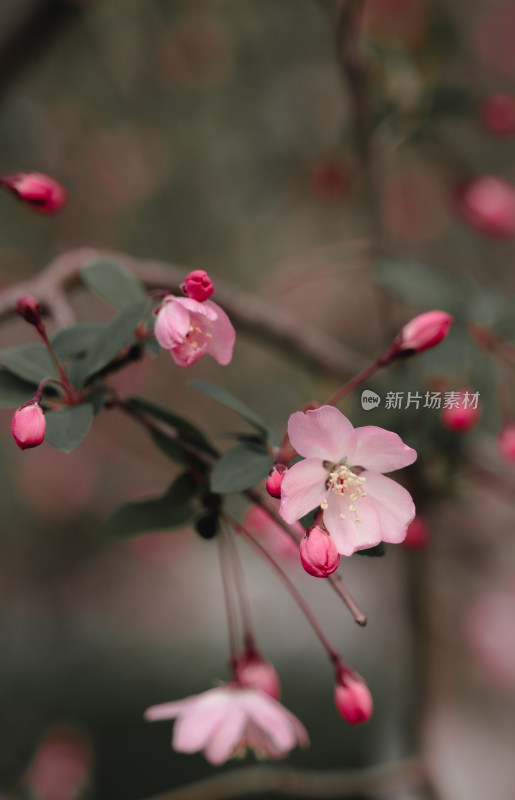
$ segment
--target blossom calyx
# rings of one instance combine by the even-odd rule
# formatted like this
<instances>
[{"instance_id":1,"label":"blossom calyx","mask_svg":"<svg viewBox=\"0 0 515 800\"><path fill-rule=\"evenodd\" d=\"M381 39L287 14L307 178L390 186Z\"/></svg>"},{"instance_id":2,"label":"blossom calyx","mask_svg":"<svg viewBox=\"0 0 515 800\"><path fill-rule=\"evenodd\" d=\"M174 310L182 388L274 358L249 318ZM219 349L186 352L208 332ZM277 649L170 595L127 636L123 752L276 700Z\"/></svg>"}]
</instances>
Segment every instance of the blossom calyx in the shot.
<instances>
[{"instance_id":1,"label":"blossom calyx","mask_svg":"<svg viewBox=\"0 0 515 800\"><path fill-rule=\"evenodd\" d=\"M340 671L335 688L334 698L337 711L344 720L353 725L356 725L368 722L372 715L373 709L373 698L364 680L357 673L353 673Z\"/></svg>"},{"instance_id":2,"label":"blossom calyx","mask_svg":"<svg viewBox=\"0 0 515 800\"><path fill-rule=\"evenodd\" d=\"M12 421L11 430L13 436L17 444L22 450L35 447L41 444L44 440L46 428L46 421L43 409L38 402L33 402L23 405L15 411Z\"/></svg>"},{"instance_id":3,"label":"blossom calyx","mask_svg":"<svg viewBox=\"0 0 515 800\"><path fill-rule=\"evenodd\" d=\"M284 477L287 471L287 467L283 464L278 463L273 466L265 483L265 487L269 495L274 498L280 499L281 495L281 485Z\"/></svg>"},{"instance_id":4,"label":"blossom calyx","mask_svg":"<svg viewBox=\"0 0 515 800\"><path fill-rule=\"evenodd\" d=\"M419 315L414 318L403 327L393 343L392 348L394 357L400 357L422 352L438 345L446 338L454 318L446 312L441 310L432 310Z\"/></svg>"},{"instance_id":5,"label":"blossom calyx","mask_svg":"<svg viewBox=\"0 0 515 800\"><path fill-rule=\"evenodd\" d=\"M34 326L39 327L41 323L41 306L38 300L31 295L25 295L17 301L16 308L17 313L26 321Z\"/></svg>"},{"instance_id":6,"label":"blossom calyx","mask_svg":"<svg viewBox=\"0 0 515 800\"><path fill-rule=\"evenodd\" d=\"M190 297L199 302L203 302L211 297L214 291L214 287L213 283L206 272L203 270L194 270L187 275L184 281L181 285L181 289Z\"/></svg>"},{"instance_id":7,"label":"blossom calyx","mask_svg":"<svg viewBox=\"0 0 515 800\"><path fill-rule=\"evenodd\" d=\"M302 565L305 571L315 577L320 577L324 578L336 571L340 562L340 555L333 540L327 532L317 525L315 525L307 531L300 543L300 556Z\"/></svg>"},{"instance_id":8,"label":"blossom calyx","mask_svg":"<svg viewBox=\"0 0 515 800\"><path fill-rule=\"evenodd\" d=\"M261 691L268 695L276 700L280 700L281 689L278 675L273 665L263 657L259 651L254 647L247 648L241 655L235 657L233 665L233 673L235 681L243 686Z\"/></svg>"},{"instance_id":9,"label":"blossom calyx","mask_svg":"<svg viewBox=\"0 0 515 800\"><path fill-rule=\"evenodd\" d=\"M35 211L45 214L55 214L62 210L67 200L67 193L63 186L56 180L42 173L32 172L30 173L18 173L1 177L0 183L20 199L30 205Z\"/></svg>"}]
</instances>

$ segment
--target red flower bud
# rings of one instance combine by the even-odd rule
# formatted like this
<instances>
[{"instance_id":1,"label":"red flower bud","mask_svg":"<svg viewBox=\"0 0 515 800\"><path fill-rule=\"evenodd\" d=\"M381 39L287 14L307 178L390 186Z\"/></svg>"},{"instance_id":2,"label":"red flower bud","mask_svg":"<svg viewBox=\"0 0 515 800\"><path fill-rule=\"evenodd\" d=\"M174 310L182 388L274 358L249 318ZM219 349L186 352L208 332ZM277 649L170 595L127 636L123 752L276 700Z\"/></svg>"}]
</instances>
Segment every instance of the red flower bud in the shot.
<instances>
[{"instance_id":1,"label":"red flower bud","mask_svg":"<svg viewBox=\"0 0 515 800\"><path fill-rule=\"evenodd\" d=\"M305 533L306 534L300 543L300 556L302 565L305 571L316 577L326 577L331 574L338 568L340 561L340 555L333 540L327 532L315 525Z\"/></svg>"},{"instance_id":2,"label":"red flower bud","mask_svg":"<svg viewBox=\"0 0 515 800\"><path fill-rule=\"evenodd\" d=\"M489 237L505 239L515 237L515 188L504 180L495 176L483 175L459 188L456 195L458 211L467 223L481 233Z\"/></svg>"},{"instance_id":3,"label":"red flower bud","mask_svg":"<svg viewBox=\"0 0 515 800\"><path fill-rule=\"evenodd\" d=\"M418 516L416 516L414 520L408 525L406 536L402 544L406 549L413 550L423 549L427 545L430 538L431 531L429 526L425 520Z\"/></svg>"},{"instance_id":4,"label":"red flower bud","mask_svg":"<svg viewBox=\"0 0 515 800\"><path fill-rule=\"evenodd\" d=\"M453 321L453 317L445 311L435 310L426 312L415 317L403 327L394 341L393 347L398 355L408 351L419 353L436 346L444 340L448 334L451 325Z\"/></svg>"},{"instance_id":5,"label":"red flower bud","mask_svg":"<svg viewBox=\"0 0 515 800\"><path fill-rule=\"evenodd\" d=\"M511 423L504 427L499 436L497 441L499 454L505 461L515 463L515 423Z\"/></svg>"},{"instance_id":6,"label":"red flower bud","mask_svg":"<svg viewBox=\"0 0 515 800\"><path fill-rule=\"evenodd\" d=\"M469 393L465 388L458 393L459 397L458 404L454 406L444 408L441 413L440 418L443 425L449 430L456 433L466 433L475 427L479 420L481 415L480 408L466 402L466 398Z\"/></svg>"},{"instance_id":7,"label":"red flower bud","mask_svg":"<svg viewBox=\"0 0 515 800\"><path fill-rule=\"evenodd\" d=\"M30 295L25 295L19 299L16 305L16 310L19 315L29 323L36 326L39 326L41 322L41 307L39 301L34 297Z\"/></svg>"},{"instance_id":8,"label":"red flower bud","mask_svg":"<svg viewBox=\"0 0 515 800\"><path fill-rule=\"evenodd\" d=\"M341 717L352 725L356 725L368 722L372 715L373 709L373 698L364 680L360 676L344 673L339 679L335 688L335 692L334 697L337 710Z\"/></svg>"},{"instance_id":9,"label":"red flower bud","mask_svg":"<svg viewBox=\"0 0 515 800\"><path fill-rule=\"evenodd\" d=\"M47 214L55 214L62 210L67 200L67 193L63 186L51 177L43 174L34 172L35 173L18 173L0 178L0 183L20 199L27 203L40 213Z\"/></svg>"},{"instance_id":10,"label":"red flower bud","mask_svg":"<svg viewBox=\"0 0 515 800\"><path fill-rule=\"evenodd\" d=\"M20 407L15 411L12 422L11 429L12 434L17 444L22 450L38 446L44 441L46 426L46 422L43 410L39 403L33 402Z\"/></svg>"},{"instance_id":11,"label":"red flower bud","mask_svg":"<svg viewBox=\"0 0 515 800\"><path fill-rule=\"evenodd\" d=\"M272 664L265 659L256 649L247 650L247 651L237 658L234 667L234 676L237 681L245 686L262 691L277 700L280 698L281 690L279 678L275 669Z\"/></svg>"},{"instance_id":12,"label":"red flower bud","mask_svg":"<svg viewBox=\"0 0 515 800\"><path fill-rule=\"evenodd\" d=\"M278 463L273 466L269 473L269 476L266 481L265 487L268 493L272 497L277 498L281 498L281 485L284 477L287 471L287 467L285 465Z\"/></svg>"},{"instance_id":13,"label":"red flower bud","mask_svg":"<svg viewBox=\"0 0 515 800\"><path fill-rule=\"evenodd\" d=\"M481 110L481 120L485 129L491 133L503 136L507 136L515 134L515 97L507 93L499 93L490 96L484 100Z\"/></svg>"},{"instance_id":14,"label":"red flower bud","mask_svg":"<svg viewBox=\"0 0 515 800\"><path fill-rule=\"evenodd\" d=\"M204 270L196 270L189 273L186 277L181 287L188 296L199 302L202 302L210 298L214 291L214 286L210 278Z\"/></svg>"}]
</instances>

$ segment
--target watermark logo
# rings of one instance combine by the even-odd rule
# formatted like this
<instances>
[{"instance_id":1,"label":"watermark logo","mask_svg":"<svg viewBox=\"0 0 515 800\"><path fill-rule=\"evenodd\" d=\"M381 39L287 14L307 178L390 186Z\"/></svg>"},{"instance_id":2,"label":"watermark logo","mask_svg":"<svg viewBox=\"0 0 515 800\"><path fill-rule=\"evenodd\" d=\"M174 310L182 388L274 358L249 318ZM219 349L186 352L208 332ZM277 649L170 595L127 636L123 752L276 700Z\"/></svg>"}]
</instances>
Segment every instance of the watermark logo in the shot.
<instances>
[{"instance_id":1,"label":"watermark logo","mask_svg":"<svg viewBox=\"0 0 515 800\"><path fill-rule=\"evenodd\" d=\"M370 390L364 390L361 395L361 405L364 410L370 410L380 405L381 397L376 393Z\"/></svg>"}]
</instances>

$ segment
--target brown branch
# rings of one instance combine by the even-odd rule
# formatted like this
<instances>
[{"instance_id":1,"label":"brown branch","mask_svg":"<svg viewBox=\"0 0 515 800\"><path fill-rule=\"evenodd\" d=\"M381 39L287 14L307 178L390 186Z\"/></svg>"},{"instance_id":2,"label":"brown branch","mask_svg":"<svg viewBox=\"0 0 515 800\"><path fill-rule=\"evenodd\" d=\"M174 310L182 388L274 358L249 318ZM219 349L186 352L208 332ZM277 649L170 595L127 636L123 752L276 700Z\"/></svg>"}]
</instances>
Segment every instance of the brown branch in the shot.
<instances>
[{"instance_id":1,"label":"brown branch","mask_svg":"<svg viewBox=\"0 0 515 800\"><path fill-rule=\"evenodd\" d=\"M423 786L426 782L423 764L421 758L415 757L392 764L378 766L360 770L316 771L295 770L290 768L256 767L244 768L226 772L195 783L187 787L149 798L147 800L226 800L260 792L273 792L278 794L308 798L334 798L353 797L357 798L386 797Z\"/></svg>"},{"instance_id":2,"label":"brown branch","mask_svg":"<svg viewBox=\"0 0 515 800\"><path fill-rule=\"evenodd\" d=\"M316 328L300 323L296 315L273 305L266 299L215 278L216 300L224 308L239 331L255 336L273 346L281 349L290 358L294 357L308 366L320 369L340 379L345 379L362 369L369 362L361 354L347 347ZM15 314L16 301L24 294L32 294L40 300L46 313L50 314L56 324L60 326L72 323L75 317L67 299L67 292L80 285L80 267L92 258L106 257L113 258L124 264L139 277L148 289L164 288L178 293L180 284L190 268L152 260L138 259L121 253L102 251L91 248L81 248L63 254L34 277L0 292L0 322Z\"/></svg>"}]
</instances>

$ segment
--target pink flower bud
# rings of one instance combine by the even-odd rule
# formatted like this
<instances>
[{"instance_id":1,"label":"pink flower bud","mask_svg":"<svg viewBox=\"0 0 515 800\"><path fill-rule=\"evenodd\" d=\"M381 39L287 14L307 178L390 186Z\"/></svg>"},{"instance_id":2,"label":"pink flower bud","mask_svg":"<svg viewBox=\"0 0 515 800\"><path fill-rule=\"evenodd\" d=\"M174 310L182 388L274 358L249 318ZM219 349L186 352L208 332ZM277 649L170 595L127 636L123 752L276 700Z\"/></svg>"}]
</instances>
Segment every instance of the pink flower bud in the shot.
<instances>
[{"instance_id":1,"label":"pink flower bud","mask_svg":"<svg viewBox=\"0 0 515 800\"><path fill-rule=\"evenodd\" d=\"M265 659L258 651L253 648L243 653L236 661L234 668L234 676L236 681L247 687L259 690L267 694L277 700L279 700L281 692L280 682L276 671L272 664Z\"/></svg>"},{"instance_id":2,"label":"pink flower bud","mask_svg":"<svg viewBox=\"0 0 515 800\"><path fill-rule=\"evenodd\" d=\"M359 676L346 673L339 680L336 685L334 697L337 710L341 717L352 725L356 725L368 722L372 715L373 709L373 698L364 680Z\"/></svg>"},{"instance_id":3,"label":"pink flower bud","mask_svg":"<svg viewBox=\"0 0 515 800\"><path fill-rule=\"evenodd\" d=\"M311 186L313 193L320 201L331 204L336 203L342 199L348 187L349 181L349 176L343 164L338 159L328 159L318 164L313 170L311 178Z\"/></svg>"},{"instance_id":4,"label":"pink flower bud","mask_svg":"<svg viewBox=\"0 0 515 800\"><path fill-rule=\"evenodd\" d=\"M419 353L436 346L444 340L448 334L451 325L453 321L453 317L445 311L435 310L426 312L415 317L402 328L393 345L398 354L408 351Z\"/></svg>"},{"instance_id":5,"label":"pink flower bud","mask_svg":"<svg viewBox=\"0 0 515 800\"><path fill-rule=\"evenodd\" d=\"M489 96L483 103L481 110L481 120L485 129L494 134L502 136L507 136L515 134L515 97L507 93L499 93Z\"/></svg>"},{"instance_id":6,"label":"pink flower bud","mask_svg":"<svg viewBox=\"0 0 515 800\"><path fill-rule=\"evenodd\" d=\"M17 197L30 205L37 211L44 214L55 214L62 210L67 200L67 193L63 186L51 177L43 174L34 172L35 173L18 173L1 177L0 182Z\"/></svg>"},{"instance_id":7,"label":"pink flower bud","mask_svg":"<svg viewBox=\"0 0 515 800\"><path fill-rule=\"evenodd\" d=\"M501 457L508 462L515 462L515 423L511 423L504 427L499 436L497 444L498 444L498 450Z\"/></svg>"},{"instance_id":8,"label":"pink flower bud","mask_svg":"<svg viewBox=\"0 0 515 800\"><path fill-rule=\"evenodd\" d=\"M332 573L338 568L340 561L340 555L333 540L329 534L316 525L306 532L306 534L300 543L300 556L302 565L305 571L316 577L326 577Z\"/></svg>"},{"instance_id":9,"label":"pink flower bud","mask_svg":"<svg viewBox=\"0 0 515 800\"><path fill-rule=\"evenodd\" d=\"M41 319L41 307L39 301L34 297L30 295L25 295L19 299L16 305L16 310L19 315L29 323L36 326L39 326Z\"/></svg>"},{"instance_id":10,"label":"pink flower bud","mask_svg":"<svg viewBox=\"0 0 515 800\"><path fill-rule=\"evenodd\" d=\"M274 498L281 498L281 485L284 477L287 471L287 467L285 465L278 463L273 466L269 473L269 476L266 481L265 487L269 495Z\"/></svg>"},{"instance_id":11,"label":"pink flower bud","mask_svg":"<svg viewBox=\"0 0 515 800\"><path fill-rule=\"evenodd\" d=\"M402 544L406 549L413 550L423 549L428 543L430 538L431 532L430 528L426 521L417 515L414 520L408 525L406 536Z\"/></svg>"},{"instance_id":12,"label":"pink flower bud","mask_svg":"<svg viewBox=\"0 0 515 800\"><path fill-rule=\"evenodd\" d=\"M44 412L39 403L34 402L26 405L22 406L15 411L12 422L11 431L16 442L22 450L38 446L44 441L46 426L46 422Z\"/></svg>"},{"instance_id":13,"label":"pink flower bud","mask_svg":"<svg viewBox=\"0 0 515 800\"><path fill-rule=\"evenodd\" d=\"M471 181L457 191L456 199L458 211L466 222L482 234L495 238L513 238L515 234L515 188L510 184L497 176L484 175Z\"/></svg>"},{"instance_id":14,"label":"pink flower bud","mask_svg":"<svg viewBox=\"0 0 515 800\"><path fill-rule=\"evenodd\" d=\"M459 398L456 405L445 407L442 411L440 417L442 424L449 430L456 433L466 433L475 427L479 420L481 415L479 406L476 407L466 400L470 396L468 390L464 389L457 393Z\"/></svg>"},{"instance_id":15,"label":"pink flower bud","mask_svg":"<svg viewBox=\"0 0 515 800\"><path fill-rule=\"evenodd\" d=\"M188 296L199 302L202 302L210 298L214 291L214 286L210 278L204 270L196 270L189 273L186 277L181 287Z\"/></svg>"}]
</instances>

